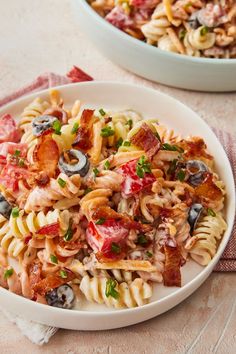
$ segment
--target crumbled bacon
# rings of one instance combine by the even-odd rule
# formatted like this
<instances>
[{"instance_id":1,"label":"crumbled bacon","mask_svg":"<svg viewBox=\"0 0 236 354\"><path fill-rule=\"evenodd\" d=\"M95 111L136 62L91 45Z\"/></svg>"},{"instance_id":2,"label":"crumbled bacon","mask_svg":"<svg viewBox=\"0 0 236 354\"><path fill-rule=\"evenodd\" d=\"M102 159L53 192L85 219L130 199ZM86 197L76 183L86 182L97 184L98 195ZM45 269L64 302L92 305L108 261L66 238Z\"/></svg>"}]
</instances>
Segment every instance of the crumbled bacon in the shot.
<instances>
[{"instance_id":1,"label":"crumbled bacon","mask_svg":"<svg viewBox=\"0 0 236 354\"><path fill-rule=\"evenodd\" d=\"M34 177L34 181L39 187L43 187L47 185L49 183L50 179L48 175L44 172L42 172L44 171L40 172Z\"/></svg>"},{"instance_id":2,"label":"crumbled bacon","mask_svg":"<svg viewBox=\"0 0 236 354\"><path fill-rule=\"evenodd\" d=\"M214 158L206 152L207 147L203 139L196 137L191 141L183 140L179 144L185 151L185 156L190 159L195 158L205 158L211 160Z\"/></svg>"},{"instance_id":3,"label":"crumbled bacon","mask_svg":"<svg viewBox=\"0 0 236 354\"><path fill-rule=\"evenodd\" d=\"M55 273L47 275L44 279L40 280L33 285L33 291L37 294L44 296L47 292L60 286L71 281L72 280L76 277L74 273L68 269L66 269L67 275L67 277L65 279L61 277L59 271Z\"/></svg>"},{"instance_id":4,"label":"crumbled bacon","mask_svg":"<svg viewBox=\"0 0 236 354\"><path fill-rule=\"evenodd\" d=\"M206 173L206 177L203 183L195 188L195 194L196 196L202 198L200 197L206 198L212 201L216 201L220 200L223 196L221 189L214 183L213 179L213 175L210 173Z\"/></svg>"},{"instance_id":5,"label":"crumbled bacon","mask_svg":"<svg viewBox=\"0 0 236 354\"><path fill-rule=\"evenodd\" d=\"M180 268L182 264L183 258L180 251L180 247L177 244L175 240L170 237L168 237L164 243L165 263L163 275L164 285L167 286L176 286L180 287L181 285L181 275Z\"/></svg>"},{"instance_id":6,"label":"crumbled bacon","mask_svg":"<svg viewBox=\"0 0 236 354\"><path fill-rule=\"evenodd\" d=\"M52 132L53 131L49 130L43 133L38 139L38 143L35 148L33 154L33 158L35 162L35 166L34 166L36 170L38 169L44 171L49 177L53 177L55 175L55 171L56 171L59 158L59 149L56 142L54 141L52 137Z\"/></svg>"},{"instance_id":7,"label":"crumbled bacon","mask_svg":"<svg viewBox=\"0 0 236 354\"><path fill-rule=\"evenodd\" d=\"M131 143L140 147L146 152L148 157L151 158L160 150L161 144L150 128L146 123L143 123L141 127L135 135L131 137L130 142L131 140Z\"/></svg>"},{"instance_id":8,"label":"crumbled bacon","mask_svg":"<svg viewBox=\"0 0 236 354\"><path fill-rule=\"evenodd\" d=\"M90 136L91 138L91 129L94 122L93 116L94 112L94 110L85 109L82 113L82 115L80 119L80 126L78 129L77 135L75 140L73 144L71 145L74 147L85 151L89 150L92 146Z\"/></svg>"}]
</instances>

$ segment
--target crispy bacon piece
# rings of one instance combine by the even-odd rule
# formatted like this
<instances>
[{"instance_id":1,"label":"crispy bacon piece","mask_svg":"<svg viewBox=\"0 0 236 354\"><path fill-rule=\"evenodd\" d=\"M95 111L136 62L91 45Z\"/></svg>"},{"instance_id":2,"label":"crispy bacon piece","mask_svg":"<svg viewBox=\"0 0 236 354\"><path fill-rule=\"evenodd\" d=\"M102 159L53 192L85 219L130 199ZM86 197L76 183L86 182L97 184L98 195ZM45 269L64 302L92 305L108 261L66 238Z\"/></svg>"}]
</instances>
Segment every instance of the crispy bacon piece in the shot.
<instances>
[{"instance_id":1,"label":"crispy bacon piece","mask_svg":"<svg viewBox=\"0 0 236 354\"><path fill-rule=\"evenodd\" d=\"M67 112L63 109L59 107L55 108L51 108L47 109L44 113L44 115L48 115L58 118L58 119L62 124L66 124L68 121L68 116Z\"/></svg>"},{"instance_id":2,"label":"crispy bacon piece","mask_svg":"<svg viewBox=\"0 0 236 354\"><path fill-rule=\"evenodd\" d=\"M218 187L216 185L213 180L213 175L210 173L206 173L206 177L203 183L195 188L195 194L196 196L202 198L200 197L206 198L210 200L216 201L221 199L223 195L221 189Z\"/></svg>"},{"instance_id":3,"label":"crispy bacon piece","mask_svg":"<svg viewBox=\"0 0 236 354\"><path fill-rule=\"evenodd\" d=\"M33 154L33 158L36 163L36 164L35 168L44 171L49 177L53 177L55 174L59 158L59 149L56 142L53 140L52 136L52 132L53 131L49 130L43 133L38 139L38 143L35 148Z\"/></svg>"},{"instance_id":4,"label":"crispy bacon piece","mask_svg":"<svg viewBox=\"0 0 236 354\"><path fill-rule=\"evenodd\" d=\"M33 263L28 266L29 282L31 288L33 291L33 288L37 283L41 281L42 277L42 264L38 261L40 260L35 260Z\"/></svg>"},{"instance_id":5,"label":"crispy bacon piece","mask_svg":"<svg viewBox=\"0 0 236 354\"><path fill-rule=\"evenodd\" d=\"M92 216L93 220L97 220L102 218L106 219L110 219L119 220L121 224L121 225L130 230L130 229L134 229L139 231L146 232L150 231L152 229L150 225L146 224L143 224L134 220L129 216L124 214L121 214L112 209L108 206L101 206L96 209Z\"/></svg>"},{"instance_id":6,"label":"crispy bacon piece","mask_svg":"<svg viewBox=\"0 0 236 354\"><path fill-rule=\"evenodd\" d=\"M164 285L167 286L175 286L180 287L181 285L181 275L180 268L183 263L183 258L180 251L180 247L177 244L175 240L170 237L168 237L164 243L165 263L163 275Z\"/></svg>"},{"instance_id":7,"label":"crispy bacon piece","mask_svg":"<svg viewBox=\"0 0 236 354\"><path fill-rule=\"evenodd\" d=\"M160 150L161 144L150 128L146 123L143 123L141 127L135 135L131 137L130 142L131 140L131 143L142 148L150 159Z\"/></svg>"},{"instance_id":8,"label":"crispy bacon piece","mask_svg":"<svg viewBox=\"0 0 236 354\"><path fill-rule=\"evenodd\" d=\"M59 235L60 225L59 227L59 222L54 222L56 223L49 224L44 226L37 231L37 234L44 235L54 236L58 236Z\"/></svg>"},{"instance_id":9,"label":"crispy bacon piece","mask_svg":"<svg viewBox=\"0 0 236 354\"><path fill-rule=\"evenodd\" d=\"M71 145L74 147L85 151L89 150L92 146L91 139L90 140L91 134L91 130L94 120L93 118L94 110L85 109L82 113L82 115L80 119L80 126L78 129L77 135L75 140L73 144Z\"/></svg>"},{"instance_id":10,"label":"crispy bacon piece","mask_svg":"<svg viewBox=\"0 0 236 354\"><path fill-rule=\"evenodd\" d=\"M47 185L49 183L50 179L48 175L44 172L42 172L44 171L40 172L35 176L34 177L33 183L36 182L36 183L39 187L43 187Z\"/></svg>"},{"instance_id":11,"label":"crispy bacon piece","mask_svg":"<svg viewBox=\"0 0 236 354\"><path fill-rule=\"evenodd\" d=\"M37 282L32 286L34 293L44 296L47 292L51 290L69 282L74 279L76 277L74 273L68 269L66 269L67 275L67 277L66 278L62 278L60 275L59 271L58 271L55 273L47 275L44 279L40 280Z\"/></svg>"},{"instance_id":12,"label":"crispy bacon piece","mask_svg":"<svg viewBox=\"0 0 236 354\"><path fill-rule=\"evenodd\" d=\"M203 139L201 138L195 137L194 136L193 141L182 140L179 144L185 151L185 154L184 154L188 159L199 158L205 158L211 160L214 158L206 152L206 149L207 147Z\"/></svg>"}]
</instances>

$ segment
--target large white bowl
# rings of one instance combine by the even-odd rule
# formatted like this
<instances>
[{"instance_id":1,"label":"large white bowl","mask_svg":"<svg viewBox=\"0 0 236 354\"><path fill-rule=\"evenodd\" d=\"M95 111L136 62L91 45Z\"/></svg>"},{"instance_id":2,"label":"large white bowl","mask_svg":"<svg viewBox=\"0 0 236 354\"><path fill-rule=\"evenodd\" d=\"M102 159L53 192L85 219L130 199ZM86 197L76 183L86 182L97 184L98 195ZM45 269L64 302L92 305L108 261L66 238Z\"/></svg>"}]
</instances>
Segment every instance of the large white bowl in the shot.
<instances>
[{"instance_id":1,"label":"large white bowl","mask_svg":"<svg viewBox=\"0 0 236 354\"><path fill-rule=\"evenodd\" d=\"M161 50L155 47L151 46L124 33L106 21L95 12L88 4L85 0L70 0L75 10L75 14L78 18L78 22L81 28L95 44L99 50L114 62L124 68L148 79L171 86L181 88L193 90L219 92L236 90L236 59L215 59L197 58L173 53Z\"/></svg>"},{"instance_id":2,"label":"large white bowl","mask_svg":"<svg viewBox=\"0 0 236 354\"><path fill-rule=\"evenodd\" d=\"M140 322L161 314L178 304L195 291L210 274L217 263L229 239L233 225L235 207L234 182L230 165L226 155L220 143L210 128L199 116L186 106L174 99L157 91L128 84L103 82L91 82L58 87L67 105L71 105L77 98L85 102L87 107L100 108L124 109L131 108L143 113L145 117L157 117L163 123L184 135L193 134L202 136L206 141L210 152L215 156L216 168L226 185L227 199L225 216L228 224L228 228L220 244L216 255L207 267L202 267L190 260L182 269L183 286L179 288L172 287L168 288L160 284L156 285L151 303L139 308L119 310L111 310L99 305L89 305L81 304L81 310L64 310L36 303L14 294L0 287L0 306L5 309L29 319L50 325L69 329L94 330L111 329L126 326ZM43 98L47 97L48 89L17 100L0 110L0 115L8 112L17 118L27 104L39 95Z\"/></svg>"}]
</instances>

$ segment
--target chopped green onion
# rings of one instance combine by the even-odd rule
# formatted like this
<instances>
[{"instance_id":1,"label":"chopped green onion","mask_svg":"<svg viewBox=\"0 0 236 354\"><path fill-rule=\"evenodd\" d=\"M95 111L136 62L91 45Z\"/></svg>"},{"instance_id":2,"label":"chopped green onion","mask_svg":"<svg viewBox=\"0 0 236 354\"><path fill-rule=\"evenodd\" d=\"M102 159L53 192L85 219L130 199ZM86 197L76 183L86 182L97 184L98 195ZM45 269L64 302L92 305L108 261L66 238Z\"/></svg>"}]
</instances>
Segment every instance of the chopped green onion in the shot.
<instances>
[{"instance_id":1,"label":"chopped green onion","mask_svg":"<svg viewBox=\"0 0 236 354\"><path fill-rule=\"evenodd\" d=\"M207 214L210 216L215 217L216 215L216 214L213 209L209 208L207 208Z\"/></svg>"},{"instance_id":2,"label":"chopped green onion","mask_svg":"<svg viewBox=\"0 0 236 354\"><path fill-rule=\"evenodd\" d=\"M94 190L91 188L86 188L84 192L85 195L91 192L92 191Z\"/></svg>"},{"instance_id":3,"label":"chopped green onion","mask_svg":"<svg viewBox=\"0 0 236 354\"><path fill-rule=\"evenodd\" d=\"M123 144L123 146L129 147L130 145L131 147L131 142L127 141L126 140Z\"/></svg>"},{"instance_id":4,"label":"chopped green onion","mask_svg":"<svg viewBox=\"0 0 236 354\"><path fill-rule=\"evenodd\" d=\"M14 271L13 268L11 268L7 270L4 272L4 279L7 279L12 276Z\"/></svg>"},{"instance_id":5,"label":"chopped green onion","mask_svg":"<svg viewBox=\"0 0 236 354\"><path fill-rule=\"evenodd\" d=\"M100 135L103 137L107 137L112 136L116 133L115 132L113 129L112 130L110 126L107 126L103 128L102 127Z\"/></svg>"},{"instance_id":6,"label":"chopped green onion","mask_svg":"<svg viewBox=\"0 0 236 354\"><path fill-rule=\"evenodd\" d=\"M110 296L114 298L114 299L118 299L119 298L119 294L117 290L115 289L117 284L117 281L113 279L108 279L106 283L106 287L105 292L106 297L109 297Z\"/></svg>"},{"instance_id":7,"label":"chopped green onion","mask_svg":"<svg viewBox=\"0 0 236 354\"><path fill-rule=\"evenodd\" d=\"M120 245L116 244L118 243L112 242L111 247L111 251L114 253L119 254L121 252L121 248Z\"/></svg>"},{"instance_id":8,"label":"chopped green onion","mask_svg":"<svg viewBox=\"0 0 236 354\"><path fill-rule=\"evenodd\" d=\"M64 240L67 242L71 240L73 236L72 223L72 219L70 219L68 228L65 234L64 235Z\"/></svg>"},{"instance_id":9,"label":"chopped green onion","mask_svg":"<svg viewBox=\"0 0 236 354\"><path fill-rule=\"evenodd\" d=\"M105 170L109 170L110 168L110 162L107 160L104 164L104 168Z\"/></svg>"},{"instance_id":10,"label":"chopped green onion","mask_svg":"<svg viewBox=\"0 0 236 354\"><path fill-rule=\"evenodd\" d=\"M98 110L100 111L99 112L101 116L105 116L106 114L106 113L102 108Z\"/></svg>"},{"instance_id":11,"label":"chopped green onion","mask_svg":"<svg viewBox=\"0 0 236 354\"><path fill-rule=\"evenodd\" d=\"M145 245L149 242L148 241L145 235L143 234L139 234L138 236L137 243L140 245Z\"/></svg>"},{"instance_id":12,"label":"chopped green onion","mask_svg":"<svg viewBox=\"0 0 236 354\"><path fill-rule=\"evenodd\" d=\"M61 135L61 122L57 119L58 120L54 121L53 126L52 126L54 130L54 133L57 135Z\"/></svg>"},{"instance_id":13,"label":"chopped green onion","mask_svg":"<svg viewBox=\"0 0 236 354\"><path fill-rule=\"evenodd\" d=\"M183 41L187 32L185 29L181 29L179 32L179 36L178 34L180 40Z\"/></svg>"},{"instance_id":14,"label":"chopped green onion","mask_svg":"<svg viewBox=\"0 0 236 354\"><path fill-rule=\"evenodd\" d=\"M60 270L60 274L61 278L66 279L68 275L68 273L64 270Z\"/></svg>"},{"instance_id":15,"label":"chopped green onion","mask_svg":"<svg viewBox=\"0 0 236 354\"><path fill-rule=\"evenodd\" d=\"M177 165L177 161L179 160L175 159L171 161L169 168L167 171L167 174L171 175L175 172Z\"/></svg>"},{"instance_id":16,"label":"chopped green onion","mask_svg":"<svg viewBox=\"0 0 236 354\"><path fill-rule=\"evenodd\" d=\"M58 260L56 256L52 254L51 253L50 258L51 262L55 264L58 264Z\"/></svg>"},{"instance_id":17,"label":"chopped green onion","mask_svg":"<svg viewBox=\"0 0 236 354\"><path fill-rule=\"evenodd\" d=\"M94 223L97 225L101 225L105 223L106 219L105 218L101 218L99 219Z\"/></svg>"},{"instance_id":18,"label":"chopped green onion","mask_svg":"<svg viewBox=\"0 0 236 354\"><path fill-rule=\"evenodd\" d=\"M14 207L12 210L11 214L13 218L17 218L19 215L19 208L18 207Z\"/></svg>"},{"instance_id":19,"label":"chopped green onion","mask_svg":"<svg viewBox=\"0 0 236 354\"><path fill-rule=\"evenodd\" d=\"M15 157L19 157L21 152L20 150L15 150L14 155Z\"/></svg>"},{"instance_id":20,"label":"chopped green onion","mask_svg":"<svg viewBox=\"0 0 236 354\"><path fill-rule=\"evenodd\" d=\"M138 165L136 167L136 172L138 176L138 177L143 178L144 178L144 172L142 168Z\"/></svg>"},{"instance_id":21,"label":"chopped green onion","mask_svg":"<svg viewBox=\"0 0 236 354\"><path fill-rule=\"evenodd\" d=\"M141 178L144 178L144 174L147 173L151 173L151 170L150 163L146 158L145 156L141 156L136 166L136 171L137 175Z\"/></svg>"},{"instance_id":22,"label":"chopped green onion","mask_svg":"<svg viewBox=\"0 0 236 354\"><path fill-rule=\"evenodd\" d=\"M155 135L160 142L161 142L161 140L160 136L158 132L156 132Z\"/></svg>"},{"instance_id":23,"label":"chopped green onion","mask_svg":"<svg viewBox=\"0 0 236 354\"><path fill-rule=\"evenodd\" d=\"M209 28L207 26L203 26L200 30L200 34L201 36L205 36L209 31Z\"/></svg>"},{"instance_id":24,"label":"chopped green onion","mask_svg":"<svg viewBox=\"0 0 236 354\"><path fill-rule=\"evenodd\" d=\"M19 159L18 164L20 167L24 167L25 165L24 159Z\"/></svg>"},{"instance_id":25,"label":"chopped green onion","mask_svg":"<svg viewBox=\"0 0 236 354\"><path fill-rule=\"evenodd\" d=\"M98 176L99 172L99 171L96 167L95 169L94 167L93 172L96 178Z\"/></svg>"},{"instance_id":26,"label":"chopped green onion","mask_svg":"<svg viewBox=\"0 0 236 354\"><path fill-rule=\"evenodd\" d=\"M72 128L71 133L72 134L77 134L79 126L80 125L76 122L76 124L75 122Z\"/></svg>"},{"instance_id":27,"label":"chopped green onion","mask_svg":"<svg viewBox=\"0 0 236 354\"><path fill-rule=\"evenodd\" d=\"M133 125L133 123L132 119L129 119L126 124L127 125L129 126L129 129L132 129Z\"/></svg>"},{"instance_id":28,"label":"chopped green onion","mask_svg":"<svg viewBox=\"0 0 236 354\"><path fill-rule=\"evenodd\" d=\"M177 177L179 181L183 182L185 178L186 173L185 172L184 170L180 169L177 174Z\"/></svg>"},{"instance_id":29,"label":"chopped green onion","mask_svg":"<svg viewBox=\"0 0 236 354\"><path fill-rule=\"evenodd\" d=\"M123 141L124 140L120 137L116 143L116 145L117 149L122 145Z\"/></svg>"},{"instance_id":30,"label":"chopped green onion","mask_svg":"<svg viewBox=\"0 0 236 354\"><path fill-rule=\"evenodd\" d=\"M185 152L184 151L181 147L175 145L171 145L167 143L163 143L165 144L162 144L162 150L173 151L177 151L181 153Z\"/></svg>"},{"instance_id":31,"label":"chopped green onion","mask_svg":"<svg viewBox=\"0 0 236 354\"><path fill-rule=\"evenodd\" d=\"M153 253L149 251L146 251L146 255L149 257L152 257L153 255Z\"/></svg>"},{"instance_id":32,"label":"chopped green onion","mask_svg":"<svg viewBox=\"0 0 236 354\"><path fill-rule=\"evenodd\" d=\"M59 185L63 188L66 186L66 181L61 178L60 177L57 181Z\"/></svg>"}]
</instances>

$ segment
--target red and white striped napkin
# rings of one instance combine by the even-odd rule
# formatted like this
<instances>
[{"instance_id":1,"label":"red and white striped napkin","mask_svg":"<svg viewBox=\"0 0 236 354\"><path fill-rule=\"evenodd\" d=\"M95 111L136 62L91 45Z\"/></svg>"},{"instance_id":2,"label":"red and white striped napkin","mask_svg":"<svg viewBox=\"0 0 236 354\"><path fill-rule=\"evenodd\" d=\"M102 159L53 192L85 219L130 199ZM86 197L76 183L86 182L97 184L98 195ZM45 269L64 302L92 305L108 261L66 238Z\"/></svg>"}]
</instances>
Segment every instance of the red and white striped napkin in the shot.
<instances>
[{"instance_id":1,"label":"red and white striped napkin","mask_svg":"<svg viewBox=\"0 0 236 354\"><path fill-rule=\"evenodd\" d=\"M39 76L31 83L23 87L9 95L0 99L0 107L18 98L27 94L49 88L70 83L74 83L93 80L93 78L77 67L75 65L65 77L54 73L46 73ZM48 342L49 339L56 333L57 329L55 328L42 325L29 321L24 320L11 314L7 314L8 318L18 326L24 335L28 337L32 342L41 345ZM215 271L236 271L236 224L234 226L231 238L220 260L215 269ZM221 142L229 158L233 171L235 180L236 178L236 155L234 154L236 150L236 144L235 137L226 132L212 128Z\"/></svg>"}]
</instances>

